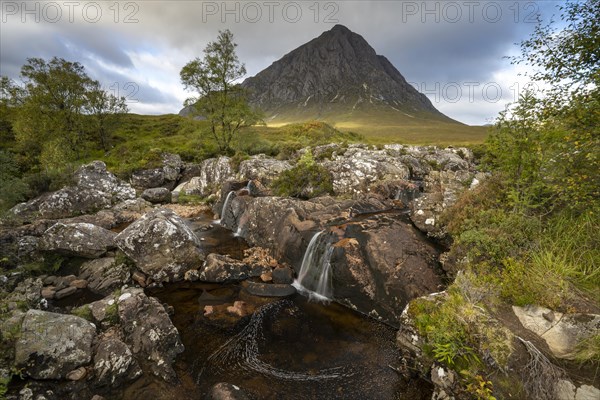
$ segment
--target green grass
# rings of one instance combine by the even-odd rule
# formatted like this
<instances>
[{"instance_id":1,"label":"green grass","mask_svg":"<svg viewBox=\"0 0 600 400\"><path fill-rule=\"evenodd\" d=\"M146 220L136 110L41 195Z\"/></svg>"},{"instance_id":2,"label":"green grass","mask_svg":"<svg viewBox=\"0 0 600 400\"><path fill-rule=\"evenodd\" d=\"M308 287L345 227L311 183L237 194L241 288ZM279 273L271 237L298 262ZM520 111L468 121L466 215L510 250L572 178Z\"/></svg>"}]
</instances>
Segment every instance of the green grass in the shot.
<instances>
[{"instance_id":1,"label":"green grass","mask_svg":"<svg viewBox=\"0 0 600 400\"><path fill-rule=\"evenodd\" d=\"M99 150L94 151L87 155L85 162L97 159L105 161L109 169L120 174L126 175L137 169L153 167L159 165L160 153L165 152L179 154L185 161L197 161L216 155L216 147L200 133L206 129L206 123L185 118L175 115L148 116L132 114L128 114L122 117L112 137L110 150L106 152Z\"/></svg>"},{"instance_id":2,"label":"green grass","mask_svg":"<svg viewBox=\"0 0 600 400\"><path fill-rule=\"evenodd\" d=\"M380 120L374 115L371 119L364 117L362 121L353 120L349 122L342 119L333 126L321 121L298 122L281 125L255 126L243 129L231 145L238 153L251 155L263 153L275 157L286 158L300 148L331 143L359 143L378 144L397 143L427 145L476 145L482 143L487 135L487 127L472 127L452 122L427 119L407 119L400 121L389 118ZM84 161L103 159L110 169L125 175L136 169L152 167L161 151L179 154L184 161L196 162L219 155L217 146L208 131L208 123L174 115L149 116L130 114L123 116L113 136L111 149L107 152L97 150L89 152ZM387 114L379 114L383 118Z\"/></svg>"},{"instance_id":3,"label":"green grass","mask_svg":"<svg viewBox=\"0 0 600 400\"><path fill-rule=\"evenodd\" d=\"M33 198L45 192L56 190L70 183L68 179L79 165L96 160L103 160L109 169L123 179L128 179L134 171L161 166L162 153L179 154L184 162L197 162L221 155L217 145L210 134L208 122L171 114L163 115L148 115L126 114L118 116L114 123L115 129L110 136L108 150L102 150L93 141L88 141L82 149L80 158L62 164L60 168L49 169L28 159L28 149L22 149L12 136L2 146L14 153L19 169L15 181L27 188L24 200ZM469 127L444 118L398 117L398 113L378 112L372 115L364 112L360 114L341 115L334 119L335 126L321 121L304 121L281 125L260 125L242 129L233 141L231 155L235 164L252 155L261 154L282 159L291 158L300 148L336 143L344 145L355 143L364 143L378 146L389 143L429 145L477 145L483 143L487 130L481 127ZM2 209L9 209L18 199L1 195L5 202Z\"/></svg>"},{"instance_id":4,"label":"green grass","mask_svg":"<svg viewBox=\"0 0 600 400\"><path fill-rule=\"evenodd\" d=\"M600 211L593 204L584 212L577 213L567 209L557 211L549 215L539 215L529 212L519 212L506 203L507 185L498 179L488 179L475 190L466 192L453 207L449 209L443 217L454 240L451 251L457 259L467 258L468 268L486 282L496 287L502 300L510 304L521 305L535 304L567 312L577 310L586 297L600 304L600 244L597 233L600 229Z\"/></svg>"},{"instance_id":5,"label":"green grass","mask_svg":"<svg viewBox=\"0 0 600 400\"><path fill-rule=\"evenodd\" d=\"M145 116L133 114L124 115L113 135L111 148L107 153L99 150L89 152L83 162L99 159L105 161L109 169L122 176L126 176L136 169L149 168L160 165L160 153L165 152L179 154L184 161L197 162L219 155L218 147L210 135L207 122L194 120L176 115ZM255 126L242 129L231 145L240 157L262 153L271 156L285 158L300 148L338 142L350 143L364 141L364 137L354 133L344 133L322 122L308 122L280 127Z\"/></svg>"},{"instance_id":6,"label":"green grass","mask_svg":"<svg viewBox=\"0 0 600 400\"><path fill-rule=\"evenodd\" d=\"M364 137L364 141L374 144L398 143L420 145L475 145L483 143L488 135L488 128L481 126L467 126L443 116L426 113L406 113L388 108L372 107L371 108L342 113L335 110L323 113L313 112L317 120L325 122L343 132L354 132ZM281 127L291 123L298 123L306 119L306 113L295 113L291 112L267 122L270 127Z\"/></svg>"}]
</instances>

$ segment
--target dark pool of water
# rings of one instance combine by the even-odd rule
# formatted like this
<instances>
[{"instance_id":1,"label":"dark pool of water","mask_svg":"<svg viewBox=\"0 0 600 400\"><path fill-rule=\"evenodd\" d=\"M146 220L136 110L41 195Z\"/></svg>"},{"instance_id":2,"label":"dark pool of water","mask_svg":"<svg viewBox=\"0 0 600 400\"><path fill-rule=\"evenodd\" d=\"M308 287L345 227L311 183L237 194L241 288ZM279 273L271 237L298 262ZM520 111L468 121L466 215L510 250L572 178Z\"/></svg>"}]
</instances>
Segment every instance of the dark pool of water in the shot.
<instances>
[{"instance_id":1,"label":"dark pool of water","mask_svg":"<svg viewBox=\"0 0 600 400\"><path fill-rule=\"evenodd\" d=\"M212 321L203 315L204 306L230 303L240 298L252 302L237 286L228 286L182 283L153 290L150 294L174 307L173 321L180 333L186 350L179 358L175 368L183 382L175 387L152 381L150 377L142 378L126 391L124 399L137 399L149 396L154 399L189 398L201 398L217 382L226 382L239 386L254 399L427 399L431 397L431 388L427 382L412 380L401 376L390 367L398 367L400 355L395 345L395 330L335 303L321 304L309 302L299 294L290 299L271 301L259 307L253 315L241 319L236 323L223 324Z\"/></svg>"},{"instance_id":2,"label":"dark pool of water","mask_svg":"<svg viewBox=\"0 0 600 400\"><path fill-rule=\"evenodd\" d=\"M354 400L375 399L388 400L397 399L416 400L431 398L432 387L427 382L400 376L393 368L398 366L400 355L395 345L395 330L338 304L323 304L311 302L299 294L285 300L267 299L250 296L238 285L226 285L182 282L148 290L148 294L173 307L175 311L172 320L179 331L186 351L179 356L174 366L180 380L176 385L168 384L146 374L124 390L124 400L143 399L163 400L172 399L202 399L215 383L226 382L239 386L253 399L277 400L282 399L345 399ZM204 251L230 255L238 259L243 258L243 251L248 248L245 242L211 220L210 214L186 221L201 240ZM204 307L230 305L237 300L244 300L255 312L243 318L216 319L204 316Z\"/></svg>"}]
</instances>

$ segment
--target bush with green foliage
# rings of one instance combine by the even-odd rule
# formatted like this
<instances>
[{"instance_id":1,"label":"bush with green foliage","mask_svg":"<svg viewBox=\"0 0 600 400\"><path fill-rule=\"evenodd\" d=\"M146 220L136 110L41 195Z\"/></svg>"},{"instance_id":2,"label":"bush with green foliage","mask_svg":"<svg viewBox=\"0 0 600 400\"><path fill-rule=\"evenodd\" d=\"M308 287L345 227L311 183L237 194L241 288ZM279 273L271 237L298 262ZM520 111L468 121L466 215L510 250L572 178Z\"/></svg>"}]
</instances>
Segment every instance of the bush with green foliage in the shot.
<instances>
[{"instance_id":1,"label":"bush with green foliage","mask_svg":"<svg viewBox=\"0 0 600 400\"><path fill-rule=\"evenodd\" d=\"M279 177L272 183L272 187L275 193L280 196L287 196L307 199L324 195L333 194L333 184L331 176L328 170L314 161L311 150L307 150L294 167L281 173Z\"/></svg>"},{"instance_id":2,"label":"bush with green foliage","mask_svg":"<svg viewBox=\"0 0 600 400\"><path fill-rule=\"evenodd\" d=\"M600 8L597 0L568 1L559 7L564 26L559 30L553 20L547 25L539 24L530 38L521 43L521 55L513 58L513 64L526 63L534 70L530 75L534 82L551 85L545 92L526 90L520 97L518 103L501 114L488 141L488 164L505 178L509 187L509 199L512 206L517 209L547 213L557 209L566 208L581 212L600 199L600 38Z\"/></svg>"},{"instance_id":3,"label":"bush with green foliage","mask_svg":"<svg viewBox=\"0 0 600 400\"><path fill-rule=\"evenodd\" d=\"M24 200L28 189L27 184L19 177L20 173L13 155L10 153L0 150L0 216L15 204Z\"/></svg>"},{"instance_id":4,"label":"bush with green foliage","mask_svg":"<svg viewBox=\"0 0 600 400\"><path fill-rule=\"evenodd\" d=\"M74 161L81 158L90 150L97 148L108 150L110 138L119 114L127 113L127 109L124 98L118 98L104 91L99 82L89 78L82 64L55 57L49 61L39 58L29 58L20 71L25 86L18 91L9 91L11 108L14 112L12 127L17 141L28 161L34 164L39 164L46 169L60 169L65 162Z\"/></svg>"},{"instance_id":5,"label":"bush with green foliage","mask_svg":"<svg viewBox=\"0 0 600 400\"><path fill-rule=\"evenodd\" d=\"M467 375L461 374L465 389L476 398L487 398L492 395L492 388L482 376L482 367L477 360L490 355L499 366L503 367L510 352L509 335L504 335L502 329L483 323L486 314L511 305L538 305L562 312L585 312L590 301L600 303L600 148L600 49L597 32L600 27L600 8L597 0L569 1L562 6L565 26L561 31L539 26L530 40L522 42L523 56L519 60L544 70L534 72L533 78L552 85L545 93L525 91L517 103L501 113L486 143L482 164L493 173L475 189L466 191L442 218L453 241L450 251L457 268L463 271L449 288L445 297L434 301L419 299L412 301L409 309L419 331L426 341L425 351L433 358L458 371L467 370ZM597 367L600 355L597 334L578 345L577 361ZM545 382L537 371L532 378L537 382Z\"/></svg>"},{"instance_id":6,"label":"bush with green foliage","mask_svg":"<svg viewBox=\"0 0 600 400\"><path fill-rule=\"evenodd\" d=\"M512 350L511 342L512 338L507 329L489 319L481 307L469 299L469 294L462 291L460 285L453 285L446 294L435 298L421 298L411 301L409 309L409 314L421 336L425 339L424 350L426 354L456 371L467 370L474 373L482 370L481 355L485 354L492 359L501 368L506 368L509 356Z\"/></svg>"}]
</instances>

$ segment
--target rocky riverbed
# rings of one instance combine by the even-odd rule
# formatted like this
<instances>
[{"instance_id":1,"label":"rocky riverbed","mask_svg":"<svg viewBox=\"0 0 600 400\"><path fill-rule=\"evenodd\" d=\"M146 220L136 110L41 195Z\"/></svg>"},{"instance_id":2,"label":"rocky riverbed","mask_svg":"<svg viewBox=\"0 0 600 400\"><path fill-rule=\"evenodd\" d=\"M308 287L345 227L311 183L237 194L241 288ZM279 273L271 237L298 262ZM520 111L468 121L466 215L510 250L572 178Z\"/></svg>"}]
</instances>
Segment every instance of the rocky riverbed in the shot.
<instances>
[{"instance_id":1,"label":"rocky riverbed","mask_svg":"<svg viewBox=\"0 0 600 400\"><path fill-rule=\"evenodd\" d=\"M1 307L2 356L0 370L3 380L9 381L7 397L11 399L136 399L140 398L275 399L284 398L361 399L366 398L397 399L445 398L440 394L449 392L447 379L430 379L431 363L412 370L408 367L420 353L419 342L405 307L413 299L444 291L458 267L443 256L447 236L440 216L465 191L476 186L486 175L477 172L470 150L392 145L381 147L328 145L312 149L316 161L331 174L335 196L304 200L272 196L269 185L281 172L293 167L301 153L286 161L256 155L236 166L226 157L186 165L177 155L164 154L162 167L134 172L128 182L115 177L100 160L81 167L73 176L73 185L16 206L3 222L0 236L2 246ZM298 274L305 265L310 242L327 270L328 302L312 303L295 288L314 290L298 284ZM569 326L551 337L550 351L568 355L571 336L597 331L600 317L591 315L558 318ZM565 399L585 399L599 392L593 386L564 377ZM514 309L522 327L546 342L535 311ZM181 205L177 199L191 195L201 196L213 205Z\"/></svg>"}]
</instances>

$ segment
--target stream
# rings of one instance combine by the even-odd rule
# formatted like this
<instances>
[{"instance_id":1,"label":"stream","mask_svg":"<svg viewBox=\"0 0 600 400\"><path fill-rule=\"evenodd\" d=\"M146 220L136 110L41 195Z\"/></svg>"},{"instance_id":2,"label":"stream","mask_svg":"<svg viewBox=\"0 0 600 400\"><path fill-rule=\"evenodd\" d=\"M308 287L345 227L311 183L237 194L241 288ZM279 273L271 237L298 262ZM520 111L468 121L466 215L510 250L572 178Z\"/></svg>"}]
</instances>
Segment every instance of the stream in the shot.
<instances>
[{"instance_id":1,"label":"stream","mask_svg":"<svg viewBox=\"0 0 600 400\"><path fill-rule=\"evenodd\" d=\"M172 321L180 333L185 349L174 365L181 382L175 387L146 374L125 389L123 399L202 399L215 383L225 382L238 386L252 399L361 399L401 399L414 400L431 398L432 389L430 383L401 376L393 368L399 367L400 353L395 344L395 330L350 309L335 303L317 303L298 293L287 299L262 298L249 295L240 284L215 284L182 282L147 290L148 294L173 307ZM247 246L243 240L211 221L211 216L207 214L187 221L209 251L241 259ZM243 301L255 310L252 314L242 317L231 316L226 313L208 317L204 313L204 306L223 307L239 300Z\"/></svg>"}]
</instances>

